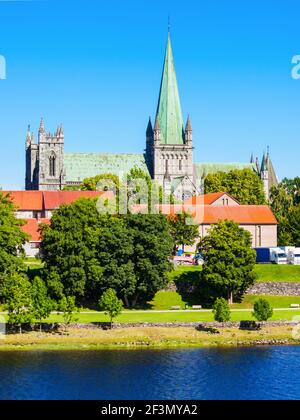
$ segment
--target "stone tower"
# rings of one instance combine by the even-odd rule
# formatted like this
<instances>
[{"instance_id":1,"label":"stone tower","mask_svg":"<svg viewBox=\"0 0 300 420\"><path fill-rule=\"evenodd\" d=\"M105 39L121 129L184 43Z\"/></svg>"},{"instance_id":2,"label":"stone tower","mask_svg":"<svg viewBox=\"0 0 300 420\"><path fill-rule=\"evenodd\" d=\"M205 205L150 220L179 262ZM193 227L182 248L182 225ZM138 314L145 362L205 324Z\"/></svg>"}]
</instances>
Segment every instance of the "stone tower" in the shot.
<instances>
[{"instance_id":1,"label":"stone tower","mask_svg":"<svg viewBox=\"0 0 300 420\"><path fill-rule=\"evenodd\" d=\"M38 169L39 163L38 150L38 146L35 142L34 138L34 134L30 132L30 124L28 127L26 138L26 164L25 187L26 190L38 190Z\"/></svg>"},{"instance_id":2,"label":"stone tower","mask_svg":"<svg viewBox=\"0 0 300 420\"><path fill-rule=\"evenodd\" d=\"M269 149L267 153L268 154L264 153L260 169L260 177L262 181L264 186L264 190L267 201L270 199L270 192L272 187L278 185L278 181L270 155L269 151Z\"/></svg>"},{"instance_id":3,"label":"stone tower","mask_svg":"<svg viewBox=\"0 0 300 420\"><path fill-rule=\"evenodd\" d=\"M58 127L55 134L46 133L43 119L41 119L38 135L38 144L34 143L33 133L31 136L29 129L28 131L26 141L26 189L33 190L60 190L64 187L65 183L64 158L64 133L62 125Z\"/></svg>"},{"instance_id":4,"label":"stone tower","mask_svg":"<svg viewBox=\"0 0 300 420\"><path fill-rule=\"evenodd\" d=\"M168 38L161 84L154 128L152 128L151 120L149 120L146 135L146 159L151 177L155 180L164 188L165 192L173 192L175 196L181 199L191 196L195 192L193 162L193 149L192 128L190 118L188 118L185 129L182 115L172 49L171 45L170 34L168 34Z\"/></svg>"}]
</instances>

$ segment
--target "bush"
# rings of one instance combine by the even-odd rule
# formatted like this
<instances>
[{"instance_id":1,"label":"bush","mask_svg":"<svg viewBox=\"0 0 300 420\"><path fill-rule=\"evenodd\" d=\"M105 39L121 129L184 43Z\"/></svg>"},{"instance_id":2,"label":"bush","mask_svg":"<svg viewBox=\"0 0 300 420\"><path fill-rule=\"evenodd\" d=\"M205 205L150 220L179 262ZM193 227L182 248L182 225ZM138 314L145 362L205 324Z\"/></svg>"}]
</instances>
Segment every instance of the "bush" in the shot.
<instances>
[{"instance_id":1,"label":"bush","mask_svg":"<svg viewBox=\"0 0 300 420\"><path fill-rule=\"evenodd\" d=\"M213 306L213 312L215 321L220 322L226 322L230 321L230 315L231 317L229 305L227 301L223 298L217 298Z\"/></svg>"},{"instance_id":2,"label":"bush","mask_svg":"<svg viewBox=\"0 0 300 420\"><path fill-rule=\"evenodd\" d=\"M105 314L109 316L111 325L112 328L112 323L114 318L121 314L123 308L123 304L121 300L119 300L116 293L113 289L109 288L104 292L99 301L99 305L101 310L105 311Z\"/></svg>"},{"instance_id":3,"label":"bush","mask_svg":"<svg viewBox=\"0 0 300 420\"><path fill-rule=\"evenodd\" d=\"M254 304L254 308L253 315L259 322L266 321L273 316L273 309L270 304L266 299L260 298Z\"/></svg>"}]
</instances>

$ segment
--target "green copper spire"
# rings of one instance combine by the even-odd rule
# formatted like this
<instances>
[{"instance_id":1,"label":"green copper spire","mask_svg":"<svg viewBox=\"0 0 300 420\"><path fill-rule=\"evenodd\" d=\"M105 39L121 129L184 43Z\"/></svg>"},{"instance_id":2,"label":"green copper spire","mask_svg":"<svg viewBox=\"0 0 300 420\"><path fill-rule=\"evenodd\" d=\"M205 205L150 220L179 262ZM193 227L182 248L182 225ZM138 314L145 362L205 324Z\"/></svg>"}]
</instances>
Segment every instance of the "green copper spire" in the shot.
<instances>
[{"instance_id":1,"label":"green copper spire","mask_svg":"<svg viewBox=\"0 0 300 420\"><path fill-rule=\"evenodd\" d=\"M169 33L164 64L162 79L157 110L157 114L161 130L161 144L184 144L184 128L177 82L173 56L170 37Z\"/></svg>"}]
</instances>

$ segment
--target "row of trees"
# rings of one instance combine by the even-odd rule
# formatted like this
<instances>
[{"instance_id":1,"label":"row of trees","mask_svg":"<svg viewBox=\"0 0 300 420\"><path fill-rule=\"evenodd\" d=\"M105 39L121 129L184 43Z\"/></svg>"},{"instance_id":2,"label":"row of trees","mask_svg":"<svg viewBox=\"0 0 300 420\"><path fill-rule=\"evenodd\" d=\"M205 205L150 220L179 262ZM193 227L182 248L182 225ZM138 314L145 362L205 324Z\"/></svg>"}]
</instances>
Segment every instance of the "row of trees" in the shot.
<instances>
[{"instance_id":1,"label":"row of trees","mask_svg":"<svg viewBox=\"0 0 300 420\"><path fill-rule=\"evenodd\" d=\"M27 237L20 229L21 222L14 217L14 209L9 200L0 195L0 234L1 252L0 261L2 265L1 274L1 301L5 303L11 322L22 319L23 324L32 319L41 320L52 310L59 308L63 312L70 315L75 307L75 298L78 302L83 299L97 303L99 298L107 289L112 288L127 307L135 307L152 299L157 291L165 287L168 281L167 274L172 268L170 261L174 248L183 242L193 242L198 234L197 226L186 225L185 215L175 216L170 219L161 214L152 215L132 214L120 216L102 215L97 212L96 200L82 199L71 204L62 206L54 213L50 226L42 226L43 238L41 246L41 253L44 265L40 278L27 279L22 262L22 246ZM207 286L208 294L218 297L227 297L231 303L234 296L239 296L256 280L253 271L255 260L255 253L251 248L251 235L232 221L224 221L213 227L209 235L200 241L199 250L203 254L204 262L201 282Z\"/></svg>"},{"instance_id":2,"label":"row of trees","mask_svg":"<svg viewBox=\"0 0 300 420\"><path fill-rule=\"evenodd\" d=\"M280 245L287 245L300 246L300 178L298 177L292 179L284 179L278 186L271 189L271 193L270 200L272 209L279 223L278 232L278 241Z\"/></svg>"}]
</instances>

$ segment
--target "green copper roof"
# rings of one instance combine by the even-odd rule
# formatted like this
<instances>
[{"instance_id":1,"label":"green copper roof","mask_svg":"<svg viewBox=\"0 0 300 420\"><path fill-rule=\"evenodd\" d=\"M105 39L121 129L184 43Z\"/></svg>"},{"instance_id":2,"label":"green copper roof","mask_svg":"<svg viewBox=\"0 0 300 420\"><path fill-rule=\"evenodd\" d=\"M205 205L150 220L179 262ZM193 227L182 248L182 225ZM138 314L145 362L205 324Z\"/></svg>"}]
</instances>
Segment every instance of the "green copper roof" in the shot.
<instances>
[{"instance_id":1,"label":"green copper roof","mask_svg":"<svg viewBox=\"0 0 300 420\"><path fill-rule=\"evenodd\" d=\"M197 178L202 178L207 176L208 174L213 173L222 172L226 172L226 173L236 169L242 170L247 168L251 169L256 170L255 165L256 164L246 163L195 163L194 165Z\"/></svg>"},{"instance_id":2,"label":"green copper roof","mask_svg":"<svg viewBox=\"0 0 300 420\"><path fill-rule=\"evenodd\" d=\"M80 153L65 153L64 158L64 164L66 172L66 182L78 182L88 177L93 177L99 174L108 173L120 174L121 178L125 174L129 172L132 167L137 166L143 170L148 171L144 155L142 154L96 154L92 153L88 154Z\"/></svg>"},{"instance_id":3,"label":"green copper roof","mask_svg":"<svg viewBox=\"0 0 300 420\"><path fill-rule=\"evenodd\" d=\"M167 144L184 144L184 128L178 89L171 44L170 35L168 35L168 39L164 64L157 111L157 115L159 120L162 138L160 143Z\"/></svg>"}]
</instances>

